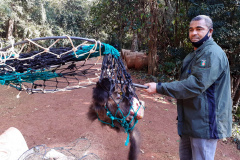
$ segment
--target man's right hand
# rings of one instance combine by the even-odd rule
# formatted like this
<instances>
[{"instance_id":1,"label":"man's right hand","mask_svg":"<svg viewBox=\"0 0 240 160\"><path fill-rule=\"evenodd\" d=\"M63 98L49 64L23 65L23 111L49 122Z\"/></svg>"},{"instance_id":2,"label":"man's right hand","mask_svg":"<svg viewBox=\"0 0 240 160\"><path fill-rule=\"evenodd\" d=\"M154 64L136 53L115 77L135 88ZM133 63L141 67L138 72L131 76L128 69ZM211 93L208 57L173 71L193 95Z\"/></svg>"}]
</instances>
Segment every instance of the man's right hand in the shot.
<instances>
[{"instance_id":1,"label":"man's right hand","mask_svg":"<svg viewBox=\"0 0 240 160\"><path fill-rule=\"evenodd\" d=\"M143 85L148 86L148 88L146 89L144 89L144 91L149 93L150 94L158 93L157 92L156 88L157 84L158 83L152 82L151 83L147 83Z\"/></svg>"}]
</instances>

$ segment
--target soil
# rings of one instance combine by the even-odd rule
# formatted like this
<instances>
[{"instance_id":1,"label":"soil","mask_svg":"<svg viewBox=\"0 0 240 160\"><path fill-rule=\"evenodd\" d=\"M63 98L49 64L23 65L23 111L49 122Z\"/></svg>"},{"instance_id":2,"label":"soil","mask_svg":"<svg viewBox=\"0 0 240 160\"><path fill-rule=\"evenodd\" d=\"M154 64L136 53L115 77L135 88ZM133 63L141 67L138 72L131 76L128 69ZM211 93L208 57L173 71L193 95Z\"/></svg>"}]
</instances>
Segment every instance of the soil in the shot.
<instances>
[{"instance_id":1,"label":"soil","mask_svg":"<svg viewBox=\"0 0 240 160\"><path fill-rule=\"evenodd\" d=\"M66 146L77 139L83 137L87 138L91 142L91 146L87 149L85 153L93 153L103 160L126 160L127 158L129 147L124 145L127 135L126 133L118 133L106 126L103 128L99 121L90 122L87 118L87 112L91 101L92 85L86 88L82 88L71 91L61 92L42 94L38 93L30 95L24 92L20 93L20 98L16 98L19 93L15 88L5 86L0 86L0 95L1 99L0 110L1 123L0 124L0 134L10 127L14 127L20 130L24 137L27 143L29 148L45 143L49 147L57 147ZM146 106L144 118L137 123L136 127L140 130L142 139L141 150L139 160L179 160L178 149L179 137L177 134L176 116L177 117L176 103L175 99L158 94L150 95L137 88L136 92L139 98L145 102ZM227 143L219 140L215 158L217 160L235 160L240 159L240 153L235 144L228 139ZM134 83L144 84L144 81L133 78Z\"/></svg>"}]
</instances>

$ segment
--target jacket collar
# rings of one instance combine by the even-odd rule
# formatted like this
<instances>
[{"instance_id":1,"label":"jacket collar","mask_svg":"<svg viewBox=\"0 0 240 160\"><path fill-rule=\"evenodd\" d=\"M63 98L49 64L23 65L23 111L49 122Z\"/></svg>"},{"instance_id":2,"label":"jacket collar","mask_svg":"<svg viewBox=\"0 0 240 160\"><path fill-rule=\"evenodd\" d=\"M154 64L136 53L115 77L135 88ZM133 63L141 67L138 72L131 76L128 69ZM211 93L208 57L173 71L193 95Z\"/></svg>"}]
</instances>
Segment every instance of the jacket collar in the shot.
<instances>
[{"instance_id":1,"label":"jacket collar","mask_svg":"<svg viewBox=\"0 0 240 160\"><path fill-rule=\"evenodd\" d=\"M203 43L200 47L195 50L195 52L198 52L205 48L207 46L213 44L214 41L213 38L211 38L209 39Z\"/></svg>"}]
</instances>

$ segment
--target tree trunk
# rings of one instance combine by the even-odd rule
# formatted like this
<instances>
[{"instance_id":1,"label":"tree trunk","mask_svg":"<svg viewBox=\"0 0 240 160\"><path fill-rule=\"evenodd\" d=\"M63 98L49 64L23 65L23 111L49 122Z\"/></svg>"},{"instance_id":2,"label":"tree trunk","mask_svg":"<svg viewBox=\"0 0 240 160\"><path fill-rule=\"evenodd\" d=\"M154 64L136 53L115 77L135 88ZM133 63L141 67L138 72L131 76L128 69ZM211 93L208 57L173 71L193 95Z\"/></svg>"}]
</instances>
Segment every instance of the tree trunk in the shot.
<instances>
[{"instance_id":1,"label":"tree trunk","mask_svg":"<svg viewBox=\"0 0 240 160\"><path fill-rule=\"evenodd\" d=\"M137 33L134 33L132 40L131 51L132 52L138 51L138 37Z\"/></svg>"},{"instance_id":2,"label":"tree trunk","mask_svg":"<svg viewBox=\"0 0 240 160\"><path fill-rule=\"evenodd\" d=\"M236 92L235 96L233 100L234 103L232 103L236 106L238 106L240 101L240 90L239 88Z\"/></svg>"},{"instance_id":3,"label":"tree trunk","mask_svg":"<svg viewBox=\"0 0 240 160\"><path fill-rule=\"evenodd\" d=\"M232 76L232 97L231 95L232 99L234 99L236 93L239 87L240 83L240 75L236 76Z\"/></svg>"},{"instance_id":4,"label":"tree trunk","mask_svg":"<svg viewBox=\"0 0 240 160\"><path fill-rule=\"evenodd\" d=\"M41 4L41 24L45 24L47 19L46 12L46 10L45 10L43 2L41 2L40 6Z\"/></svg>"},{"instance_id":5,"label":"tree trunk","mask_svg":"<svg viewBox=\"0 0 240 160\"><path fill-rule=\"evenodd\" d=\"M234 114L235 113L239 110L238 109L240 101L240 90L239 88L236 92L235 97L233 99L233 107L232 109Z\"/></svg>"},{"instance_id":6,"label":"tree trunk","mask_svg":"<svg viewBox=\"0 0 240 160\"><path fill-rule=\"evenodd\" d=\"M154 0L152 0L150 3L150 10L151 18L150 16L151 25L149 35L149 40L148 44L149 48L148 59L148 74L155 76L157 75L157 34L158 30L157 12L158 11L157 8L158 6L156 1Z\"/></svg>"},{"instance_id":7,"label":"tree trunk","mask_svg":"<svg viewBox=\"0 0 240 160\"><path fill-rule=\"evenodd\" d=\"M12 19L11 18L8 22L8 28L7 35L7 39L13 36L14 20Z\"/></svg>"},{"instance_id":8,"label":"tree trunk","mask_svg":"<svg viewBox=\"0 0 240 160\"><path fill-rule=\"evenodd\" d=\"M175 34L174 39L174 44L176 48L178 45L179 40L178 39L178 20L179 19L175 18L174 31L174 36ZM175 16L177 17L178 13L179 1L177 1L176 4L176 12Z\"/></svg>"},{"instance_id":9,"label":"tree trunk","mask_svg":"<svg viewBox=\"0 0 240 160\"><path fill-rule=\"evenodd\" d=\"M238 76L232 76L232 95L231 95L233 102L233 113L237 112L238 106L239 106L240 98L240 75L236 75Z\"/></svg>"}]
</instances>

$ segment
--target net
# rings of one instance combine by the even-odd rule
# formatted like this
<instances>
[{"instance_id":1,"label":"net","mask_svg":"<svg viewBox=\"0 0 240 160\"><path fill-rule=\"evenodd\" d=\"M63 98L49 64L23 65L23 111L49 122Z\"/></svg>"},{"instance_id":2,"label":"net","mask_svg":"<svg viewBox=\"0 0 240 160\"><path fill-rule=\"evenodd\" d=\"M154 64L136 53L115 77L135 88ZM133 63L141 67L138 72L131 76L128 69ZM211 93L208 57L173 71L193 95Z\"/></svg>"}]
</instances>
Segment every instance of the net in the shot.
<instances>
[{"instance_id":1,"label":"net","mask_svg":"<svg viewBox=\"0 0 240 160\"><path fill-rule=\"evenodd\" d=\"M43 93L63 91L86 87L93 84L97 81L100 75L100 71L101 63L98 62L101 58L101 50L105 54L110 54L111 46L101 44L101 43L94 40L77 37L70 37L67 36L63 37L47 37L28 40L18 43L12 43L11 45L0 50L0 84L13 86L19 90L24 90L31 94L37 92ZM43 44L52 44L49 46L44 48ZM19 45L22 45L17 52L17 48ZM63 41L67 39L68 43ZM39 41L45 41L43 42L36 43ZM99 58L91 59L94 57L98 57ZM61 47L64 43L65 47ZM77 40L74 43L73 40Z\"/></svg>"}]
</instances>

